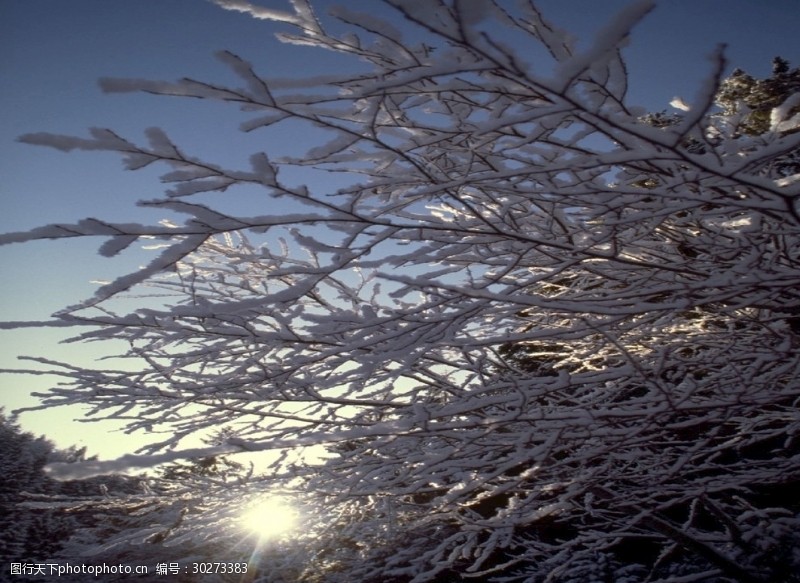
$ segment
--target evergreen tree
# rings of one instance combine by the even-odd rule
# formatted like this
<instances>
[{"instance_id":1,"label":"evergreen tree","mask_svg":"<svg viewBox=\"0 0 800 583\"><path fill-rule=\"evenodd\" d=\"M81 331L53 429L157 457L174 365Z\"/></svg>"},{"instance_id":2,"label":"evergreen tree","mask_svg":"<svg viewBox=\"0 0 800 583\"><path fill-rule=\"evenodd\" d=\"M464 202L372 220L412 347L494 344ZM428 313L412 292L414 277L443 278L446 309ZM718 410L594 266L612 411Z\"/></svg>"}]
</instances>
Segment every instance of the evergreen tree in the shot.
<instances>
[{"instance_id":1,"label":"evergreen tree","mask_svg":"<svg viewBox=\"0 0 800 583\"><path fill-rule=\"evenodd\" d=\"M45 476L43 469L47 461L53 461L54 445L45 439L23 431L0 410L0 467L2 471L0 478L0 562L6 572L11 561L19 562L50 559L58 551L74 525L71 521L52 512L26 509L21 506L28 499L26 495L34 493L52 493L55 486Z\"/></svg>"},{"instance_id":2,"label":"evergreen tree","mask_svg":"<svg viewBox=\"0 0 800 583\"><path fill-rule=\"evenodd\" d=\"M722 108L722 114L730 120L735 120L736 132L743 135L760 136L771 130L780 133L798 132L798 127L789 127L782 129L779 125L784 119L773 120L773 112L782 118L789 119L800 111L800 68L790 69L790 62L780 57L776 57L773 62L772 76L764 79L756 79L741 69L737 69L721 83L716 95L715 103Z\"/></svg>"}]
</instances>

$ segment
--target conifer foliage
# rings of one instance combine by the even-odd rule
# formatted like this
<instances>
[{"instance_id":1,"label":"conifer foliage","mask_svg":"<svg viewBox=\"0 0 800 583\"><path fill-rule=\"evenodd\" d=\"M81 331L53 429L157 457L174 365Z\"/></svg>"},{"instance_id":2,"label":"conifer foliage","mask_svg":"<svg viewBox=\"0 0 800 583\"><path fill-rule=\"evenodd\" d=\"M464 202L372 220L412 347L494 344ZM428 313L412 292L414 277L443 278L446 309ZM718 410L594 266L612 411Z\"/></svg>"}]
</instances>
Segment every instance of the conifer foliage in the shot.
<instances>
[{"instance_id":1,"label":"conifer foliage","mask_svg":"<svg viewBox=\"0 0 800 583\"><path fill-rule=\"evenodd\" d=\"M42 538L42 534L53 534L64 529L64 524L58 525L52 516L42 513L20 512L17 505L24 501L24 493L47 490L48 484L43 472L43 468L53 450L52 444L42 438L36 438L32 435L21 431L19 427L5 416L4 411L0 410L0 467L2 467L2 479L0 479L0 561L5 566L10 560L18 560L22 557L46 557L58 548L59 537L53 536Z\"/></svg>"},{"instance_id":2,"label":"conifer foliage","mask_svg":"<svg viewBox=\"0 0 800 583\"><path fill-rule=\"evenodd\" d=\"M579 49L531 3L387 0L391 21L343 7L323 16L302 0L286 13L232 0L216 0L220 6L278 22L285 42L330 50L360 63L361 71L308 79L272 80L236 54L218 55L241 78L239 87L185 78L175 82L105 79L103 89L222 101L246 110L242 130L267 134L281 124L317 130L324 139L302 157L282 155L280 142L251 157L248 169L230 169L195 157L159 129L148 129L146 145L102 128L83 138L31 133L22 140L55 148L118 151L130 170L165 163L165 196L144 204L186 215L184 224L113 224L96 219L5 235L3 242L79 236L106 236L99 252L110 257L143 238L158 238L164 247L148 265L101 288L93 298L60 314L58 324L93 325L81 339L124 338L143 366L136 371L63 367L64 384L43 396L43 405L88 404L97 416L127 419L129 430L170 429L169 437L136 464L174 460L183 438L225 428L227 437L205 455L260 452L274 460L271 478L214 487L200 514L175 524L163 541L222 536L236 501L265 488L300 491L306 523L291 549L257 575L261 580L352 581L413 582L467 580L582 582L793 581L800 569L800 508L794 495L800 485L800 349L800 175L795 161L800 141L796 71L779 59L772 80L756 81L739 72L726 79L722 52L695 99L680 116L650 116L626 98L627 72L620 51L632 27L652 8L640 1L615 16L587 48ZM115 314L112 298L147 284L169 292L168 305ZM209 204L209 193L235 198L238 187L263 189L265 206L248 217ZM295 168L349 177L347 185L323 193L281 177ZM51 467L52 475L76 475L81 465Z\"/></svg>"},{"instance_id":3,"label":"conifer foliage","mask_svg":"<svg viewBox=\"0 0 800 583\"><path fill-rule=\"evenodd\" d=\"M137 480L123 476L107 476L79 481L59 481L49 478L45 471L46 463L79 464L86 461L86 447L58 450L47 440L23 431L12 419L8 419L0 409L0 466L3 470L0 482L0 560L4 576L8 576L10 563L52 563L76 558L71 542L96 526L98 521L93 510L101 506L111 506L110 496L128 496L135 491ZM101 542L102 538L92 538L94 548Z\"/></svg>"}]
</instances>

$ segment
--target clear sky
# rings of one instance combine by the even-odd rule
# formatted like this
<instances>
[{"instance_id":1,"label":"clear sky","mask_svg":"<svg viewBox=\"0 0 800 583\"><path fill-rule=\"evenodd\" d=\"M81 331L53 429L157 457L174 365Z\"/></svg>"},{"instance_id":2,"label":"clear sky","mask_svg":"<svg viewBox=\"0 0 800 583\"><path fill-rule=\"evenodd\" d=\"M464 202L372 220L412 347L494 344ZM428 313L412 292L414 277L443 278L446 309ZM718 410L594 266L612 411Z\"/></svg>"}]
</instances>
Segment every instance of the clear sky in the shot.
<instances>
[{"instance_id":1,"label":"clear sky","mask_svg":"<svg viewBox=\"0 0 800 583\"><path fill-rule=\"evenodd\" d=\"M64 153L15 142L17 135L41 131L85 136L87 127L107 127L139 140L145 127L161 126L193 154L238 166L254 151L271 148L256 135L243 136L234 130L243 117L232 107L142 95L102 95L95 81L102 76L174 80L183 76L222 81L231 80L229 72L211 55L226 48L255 63L268 76L314 75L342 65L331 53L279 44L271 34L286 27L221 9L206 0L0 0L0 232L17 231L53 222L70 222L89 216L113 220L153 222L163 217L134 207L135 201L159 196L158 170L125 173L115 155L92 153ZM665 109L676 94L689 100L711 67L707 57L718 43L726 43L730 68L741 67L755 76L768 76L773 56L780 55L800 65L800 4L795 0L664 0L633 33L627 53L631 82L630 102L654 110ZM38 320L91 294L94 280L108 280L137 266L143 257L134 253L110 260L96 256L97 241L46 241L0 248L0 320ZM60 445L87 444L90 451L108 457L127 452L136 441L108 433L109 427L73 423L81 411L57 410L43 414L25 414L21 420L24 428L48 435ZM0 333L0 368L14 367L18 353L87 363L97 356L98 347L57 344L63 333L29 329ZM542 0L536 4L560 27L587 41L627 0ZM32 404L29 392L48 388L48 378L1 375L0 405L9 408ZM347 7L374 13L379 0L346 0ZM263 6L286 9L289 0L259 0ZM331 1L315 2L322 14ZM285 143L301 140L287 134Z\"/></svg>"}]
</instances>

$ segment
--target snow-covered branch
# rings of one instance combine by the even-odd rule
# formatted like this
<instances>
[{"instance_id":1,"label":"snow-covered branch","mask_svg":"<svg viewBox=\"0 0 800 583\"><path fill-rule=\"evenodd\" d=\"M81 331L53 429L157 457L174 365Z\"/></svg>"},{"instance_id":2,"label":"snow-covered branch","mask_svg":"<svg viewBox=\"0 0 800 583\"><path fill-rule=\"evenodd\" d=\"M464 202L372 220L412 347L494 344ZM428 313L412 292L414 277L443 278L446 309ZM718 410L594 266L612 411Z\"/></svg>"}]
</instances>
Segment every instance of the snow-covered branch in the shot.
<instances>
[{"instance_id":1,"label":"snow-covered branch","mask_svg":"<svg viewBox=\"0 0 800 583\"><path fill-rule=\"evenodd\" d=\"M119 151L129 169L165 163L166 196L145 204L187 215L183 225L151 227L91 220L5 235L0 243L78 236L111 237L99 250L110 257L143 237L157 237L166 247L149 265L98 290L94 298L59 315L63 323L95 326L75 340L124 339L138 367L94 370L52 363L66 381L42 396L44 406L88 405L91 417L126 420L128 431L163 431L167 436L142 458L51 467L54 476L177 460L181 441L223 426L236 434L219 453L325 449L314 459L283 467L274 480L296 479L317 496L319 531L301 552L324 581L436 581L466 574L506 581L628 580L676 583L717 576L752 581L798 561L787 549L797 542L798 507L786 493L799 484L797 403L800 396L800 223L797 184L796 96L780 102L763 134L744 133L740 116L717 110L725 62L721 52L694 102L675 118L646 117L626 98L627 74L619 49L653 4L639 1L610 23L585 51L579 52L528 2L513 10L497 2L390 1L403 25L344 9L335 10L337 36L304 0L293 0L293 14L234 0L218 0L219 6L291 27L282 39L361 59L364 72L300 80L270 80L240 56L220 54L246 86L239 89L191 79L169 82L104 80L104 89L223 101L255 113L242 130L259 132L288 120L315 127L325 138L301 158L275 150L250 157L250 170L233 170L188 155L161 130L149 129L145 147L107 130L93 130L90 139L34 134L24 141L60 148ZM192 197L238 185L263 188L268 207L234 217ZM286 185L277 178L282 165L346 172L353 182L331 194ZM117 315L107 305L119 293L146 285L167 293L165 305ZM547 48L555 75L503 40L503 31ZM787 514L760 519L774 494Z\"/></svg>"}]
</instances>

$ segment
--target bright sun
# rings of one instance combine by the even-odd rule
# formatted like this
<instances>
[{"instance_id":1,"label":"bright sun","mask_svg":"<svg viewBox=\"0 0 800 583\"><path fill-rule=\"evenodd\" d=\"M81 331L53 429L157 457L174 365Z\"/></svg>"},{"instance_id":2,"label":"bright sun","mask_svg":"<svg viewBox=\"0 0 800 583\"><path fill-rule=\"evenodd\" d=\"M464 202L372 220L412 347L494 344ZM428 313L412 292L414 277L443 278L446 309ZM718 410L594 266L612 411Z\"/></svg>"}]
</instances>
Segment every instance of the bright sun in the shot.
<instances>
[{"instance_id":1,"label":"bright sun","mask_svg":"<svg viewBox=\"0 0 800 583\"><path fill-rule=\"evenodd\" d=\"M263 497L248 507L243 517L244 525L248 530L257 534L262 538L276 538L289 532L295 528L298 520L298 513L285 498L277 497Z\"/></svg>"}]
</instances>

